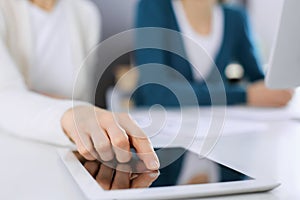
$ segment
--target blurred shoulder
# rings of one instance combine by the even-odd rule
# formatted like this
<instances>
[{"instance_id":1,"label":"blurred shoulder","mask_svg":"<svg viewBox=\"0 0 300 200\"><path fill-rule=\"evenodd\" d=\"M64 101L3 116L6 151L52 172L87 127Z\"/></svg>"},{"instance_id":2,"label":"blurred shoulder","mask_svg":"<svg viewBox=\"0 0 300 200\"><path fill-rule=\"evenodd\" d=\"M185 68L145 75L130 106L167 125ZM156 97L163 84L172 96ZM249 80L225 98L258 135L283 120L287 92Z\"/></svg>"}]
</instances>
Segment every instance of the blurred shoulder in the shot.
<instances>
[{"instance_id":1,"label":"blurred shoulder","mask_svg":"<svg viewBox=\"0 0 300 200\"><path fill-rule=\"evenodd\" d=\"M150 9L163 10L171 4L171 0L140 0L138 5L139 9L146 9L146 10Z\"/></svg>"},{"instance_id":2,"label":"blurred shoulder","mask_svg":"<svg viewBox=\"0 0 300 200\"><path fill-rule=\"evenodd\" d=\"M69 2L75 6L76 12L78 12L79 16L81 19L85 24L85 26L91 26L98 27L102 22L102 17L100 11L100 10L96 4L93 1L89 0L68 0ZM90 23L85 23L88 22Z\"/></svg>"},{"instance_id":3,"label":"blurred shoulder","mask_svg":"<svg viewBox=\"0 0 300 200\"><path fill-rule=\"evenodd\" d=\"M242 22L246 21L248 17L247 14L248 16L246 9L241 6L233 5L223 5L223 10L224 8L225 13L230 19L231 21L235 21Z\"/></svg>"},{"instance_id":4,"label":"blurred shoulder","mask_svg":"<svg viewBox=\"0 0 300 200\"><path fill-rule=\"evenodd\" d=\"M0 0L0 34L1 38L5 36L4 35L6 32L7 24L7 20L11 19L16 11L14 9L17 2L15 0L7 1L3 0Z\"/></svg>"},{"instance_id":5,"label":"blurred shoulder","mask_svg":"<svg viewBox=\"0 0 300 200\"><path fill-rule=\"evenodd\" d=\"M100 11L100 10L96 4L91 0L68 0L70 4L71 4L75 7L75 11L77 14L81 23L80 24L83 31L85 35L85 41L87 41L88 50L89 49L90 49L99 42L100 38L101 38L102 28L102 17Z\"/></svg>"},{"instance_id":6,"label":"blurred shoulder","mask_svg":"<svg viewBox=\"0 0 300 200\"><path fill-rule=\"evenodd\" d=\"M100 11L96 4L90 0L69 0L69 2L73 4L73 5L77 7L78 11L80 11L80 13L86 16L89 16L95 18L100 18Z\"/></svg>"}]
</instances>

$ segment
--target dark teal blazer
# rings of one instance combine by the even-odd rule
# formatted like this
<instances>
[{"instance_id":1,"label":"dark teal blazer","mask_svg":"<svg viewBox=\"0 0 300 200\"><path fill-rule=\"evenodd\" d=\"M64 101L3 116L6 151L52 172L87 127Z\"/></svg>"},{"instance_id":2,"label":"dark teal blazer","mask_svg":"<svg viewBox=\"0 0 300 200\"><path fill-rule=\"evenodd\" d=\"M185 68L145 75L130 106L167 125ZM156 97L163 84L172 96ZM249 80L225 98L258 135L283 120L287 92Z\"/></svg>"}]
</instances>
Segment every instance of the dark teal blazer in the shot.
<instances>
[{"instance_id":1,"label":"dark teal blazer","mask_svg":"<svg viewBox=\"0 0 300 200\"><path fill-rule=\"evenodd\" d=\"M224 17L224 27L223 40L218 54L214 59L217 67L222 77L226 95L226 104L230 105L237 104L242 104L246 102L247 97L245 84L236 84L230 83L226 77L225 72L226 67L232 63L240 63L244 69L244 80L247 82L254 82L265 78L261 68L261 64L254 46L246 12L241 8L223 5ZM170 52L156 49L143 49L135 51L135 61L136 66L152 63L157 63L169 66L181 73L191 85L197 98L198 105L211 105L211 99L206 82L197 82L194 78L192 69L190 63L181 57ZM138 6L136 20L136 28L151 27L157 27L164 28L180 32L180 29L176 19L171 0L141 0ZM135 91L133 97L137 106L151 106L155 104L160 104L164 106L179 106L178 100L172 91L158 84L148 84ZM139 79L141 86L146 79L157 76L157 72L152 74L149 71L145 72L142 71ZM216 93L224 91L224 90L219 91L219 87L217 83L213 91ZM178 91L184 92L185 88L178 85ZM168 38L160 38L160 42L168 41ZM185 103L180 101L180 104L189 104L189 100ZM207 82L213 80L213 78L208 78ZM219 103L224 105L224 100ZM210 77L213 77L213 69ZM184 52L184 47L182 42L182 48ZM138 36L140 39L144 36ZM143 38L146 40L150 38ZM163 78L168 79L168 77Z\"/></svg>"}]
</instances>

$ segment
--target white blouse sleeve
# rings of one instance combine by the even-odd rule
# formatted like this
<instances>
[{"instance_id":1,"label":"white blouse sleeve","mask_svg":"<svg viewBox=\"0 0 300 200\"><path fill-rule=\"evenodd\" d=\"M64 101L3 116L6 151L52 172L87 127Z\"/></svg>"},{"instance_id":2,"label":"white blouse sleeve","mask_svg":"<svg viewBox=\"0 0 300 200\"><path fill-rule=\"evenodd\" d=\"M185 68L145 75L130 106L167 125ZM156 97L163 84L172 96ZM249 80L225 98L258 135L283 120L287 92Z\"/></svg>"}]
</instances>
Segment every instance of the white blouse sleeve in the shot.
<instances>
[{"instance_id":1,"label":"white blouse sleeve","mask_svg":"<svg viewBox=\"0 0 300 200\"><path fill-rule=\"evenodd\" d=\"M4 22L0 14L0 62L1 60L0 69L0 128L12 134L22 137L56 145L69 146L74 145L64 133L60 125L61 118L66 111L72 107L73 103L71 100L59 100L46 97L32 92L27 89L22 76L9 53L3 39L5 29L4 26ZM74 104L81 104L81 102L74 102Z\"/></svg>"}]
</instances>

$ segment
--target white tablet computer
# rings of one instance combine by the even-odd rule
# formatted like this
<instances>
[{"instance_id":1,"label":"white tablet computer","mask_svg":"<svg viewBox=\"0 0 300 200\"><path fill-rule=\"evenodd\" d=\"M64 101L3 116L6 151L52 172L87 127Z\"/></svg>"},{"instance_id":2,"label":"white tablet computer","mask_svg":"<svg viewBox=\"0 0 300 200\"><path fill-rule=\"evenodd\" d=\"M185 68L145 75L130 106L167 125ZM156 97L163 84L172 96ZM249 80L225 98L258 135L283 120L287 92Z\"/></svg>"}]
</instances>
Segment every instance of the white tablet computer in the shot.
<instances>
[{"instance_id":1,"label":"white tablet computer","mask_svg":"<svg viewBox=\"0 0 300 200\"><path fill-rule=\"evenodd\" d=\"M180 148L167 148L156 151L161 163L164 167L158 171L147 171L141 161L135 156L129 164L119 164L115 162L106 163L98 161L88 161L84 159L77 153L70 150L59 150L60 156L73 177L88 199L148 199L169 199L216 196L269 191L280 185L278 183L249 176L236 170L212 160L205 158L199 158L199 156L191 151Z\"/></svg>"}]
</instances>

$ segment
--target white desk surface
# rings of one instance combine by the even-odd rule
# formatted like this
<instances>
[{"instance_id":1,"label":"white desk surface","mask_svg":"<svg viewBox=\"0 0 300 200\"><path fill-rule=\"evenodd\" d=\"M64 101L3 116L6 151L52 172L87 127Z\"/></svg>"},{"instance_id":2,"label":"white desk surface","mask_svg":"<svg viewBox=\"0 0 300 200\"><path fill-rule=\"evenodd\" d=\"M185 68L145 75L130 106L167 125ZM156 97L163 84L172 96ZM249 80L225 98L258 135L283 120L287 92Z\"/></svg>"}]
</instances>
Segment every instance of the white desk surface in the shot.
<instances>
[{"instance_id":1,"label":"white desk surface","mask_svg":"<svg viewBox=\"0 0 300 200\"><path fill-rule=\"evenodd\" d=\"M299 156L300 148L300 122L292 120L265 121L268 126L267 130L238 135L223 136L219 141L209 157L247 173L253 176L258 176L262 175L270 177L282 183L280 187L268 193L251 194L234 196L211 198L209 199L228 199L232 200L239 199L256 199L277 200L281 199L285 200L289 199L293 200L300 199L300 160ZM85 199L83 194L72 178L56 153L56 147L19 139L11 136L3 131L0 131L0 156L1 160L0 171L0 199L65 199L80 200Z\"/></svg>"}]
</instances>

